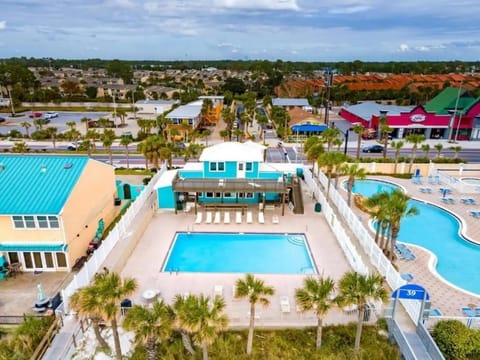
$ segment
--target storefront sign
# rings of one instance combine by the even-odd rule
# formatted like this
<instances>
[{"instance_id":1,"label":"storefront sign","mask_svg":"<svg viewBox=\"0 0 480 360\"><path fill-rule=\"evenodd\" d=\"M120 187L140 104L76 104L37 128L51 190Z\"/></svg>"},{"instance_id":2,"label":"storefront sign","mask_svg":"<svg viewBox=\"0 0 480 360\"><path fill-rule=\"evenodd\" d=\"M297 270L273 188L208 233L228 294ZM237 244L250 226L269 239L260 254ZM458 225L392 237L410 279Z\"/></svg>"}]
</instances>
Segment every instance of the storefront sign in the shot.
<instances>
[{"instance_id":1,"label":"storefront sign","mask_svg":"<svg viewBox=\"0 0 480 360\"><path fill-rule=\"evenodd\" d=\"M426 117L425 115L421 114L415 114L410 116L410 120L413 122L421 122L425 121Z\"/></svg>"}]
</instances>

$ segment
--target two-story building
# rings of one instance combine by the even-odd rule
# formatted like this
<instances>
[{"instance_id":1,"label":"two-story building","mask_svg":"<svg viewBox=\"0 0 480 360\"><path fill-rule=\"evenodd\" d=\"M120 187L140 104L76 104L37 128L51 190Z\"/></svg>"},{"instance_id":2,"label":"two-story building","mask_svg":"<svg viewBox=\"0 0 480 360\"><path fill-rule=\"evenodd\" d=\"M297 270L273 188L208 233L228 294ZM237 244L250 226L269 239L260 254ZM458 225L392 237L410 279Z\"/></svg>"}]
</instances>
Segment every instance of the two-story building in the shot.
<instances>
[{"instance_id":1,"label":"two-story building","mask_svg":"<svg viewBox=\"0 0 480 360\"><path fill-rule=\"evenodd\" d=\"M295 207L303 212L303 205L298 181L294 181L294 177L298 174L303 173L303 164L277 163L265 163L265 146L249 141L244 143L236 142L224 142L204 149L200 157L200 162L192 163L188 162L183 169L168 171L159 181L156 185L159 209L179 210L187 202L193 203L196 213L198 205L241 206L264 204L279 204L283 207L290 202Z\"/></svg>"},{"instance_id":2,"label":"two-story building","mask_svg":"<svg viewBox=\"0 0 480 360\"><path fill-rule=\"evenodd\" d=\"M116 188L114 170L111 166L84 156L12 155L0 155L0 240L0 250L10 263L20 263L23 271L69 271L77 259L85 255L89 244L96 234L98 227L111 222L118 210L115 206Z\"/></svg>"}]
</instances>

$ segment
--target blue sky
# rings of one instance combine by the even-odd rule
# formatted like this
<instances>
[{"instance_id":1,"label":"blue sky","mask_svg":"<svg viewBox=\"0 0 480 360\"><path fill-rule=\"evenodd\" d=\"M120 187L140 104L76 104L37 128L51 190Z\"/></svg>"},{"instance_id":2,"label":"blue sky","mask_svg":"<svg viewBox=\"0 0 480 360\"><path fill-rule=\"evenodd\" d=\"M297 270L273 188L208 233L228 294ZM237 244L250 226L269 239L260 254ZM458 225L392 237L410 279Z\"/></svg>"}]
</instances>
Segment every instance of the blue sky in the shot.
<instances>
[{"instance_id":1,"label":"blue sky","mask_svg":"<svg viewBox=\"0 0 480 360\"><path fill-rule=\"evenodd\" d=\"M32 0L0 0L0 57L24 56L29 57L78 58L178 60L215 59L253 59L319 61L349 61L357 59L364 61L453 60L480 60L480 23L476 17L478 13L478 0L276 0Z\"/></svg>"}]
</instances>

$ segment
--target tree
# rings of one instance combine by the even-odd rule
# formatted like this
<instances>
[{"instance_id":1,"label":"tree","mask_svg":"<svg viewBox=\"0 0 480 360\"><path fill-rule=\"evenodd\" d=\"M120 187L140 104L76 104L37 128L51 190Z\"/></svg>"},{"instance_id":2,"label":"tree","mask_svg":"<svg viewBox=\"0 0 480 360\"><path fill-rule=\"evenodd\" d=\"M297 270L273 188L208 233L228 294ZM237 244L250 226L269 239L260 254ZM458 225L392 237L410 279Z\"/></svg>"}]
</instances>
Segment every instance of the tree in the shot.
<instances>
[{"instance_id":1,"label":"tree","mask_svg":"<svg viewBox=\"0 0 480 360\"><path fill-rule=\"evenodd\" d=\"M202 137L205 141L205 146L208 147L208 138L211 134L211 131L209 129L205 129L201 134L201 139Z\"/></svg>"},{"instance_id":2,"label":"tree","mask_svg":"<svg viewBox=\"0 0 480 360\"><path fill-rule=\"evenodd\" d=\"M400 153L401 148L403 148L404 144L404 142L402 141L395 141L391 143L391 147L395 150L394 171L395 175L397 173L397 169L398 161Z\"/></svg>"},{"instance_id":3,"label":"tree","mask_svg":"<svg viewBox=\"0 0 480 360\"><path fill-rule=\"evenodd\" d=\"M111 129L104 129L103 133L100 136L101 141L103 146L107 151L109 155L109 161L111 165L113 165L112 152L112 146L113 142L115 139L115 132Z\"/></svg>"},{"instance_id":4,"label":"tree","mask_svg":"<svg viewBox=\"0 0 480 360\"><path fill-rule=\"evenodd\" d=\"M156 119L156 125L160 134L164 137L167 138L167 131L166 131L168 127L172 122L172 120L168 118L166 118L164 114L160 114L162 115L158 115ZM137 122L138 124L138 119Z\"/></svg>"},{"instance_id":5,"label":"tree","mask_svg":"<svg viewBox=\"0 0 480 360\"><path fill-rule=\"evenodd\" d=\"M128 63L121 61L117 59L114 59L106 64L105 68L106 68L107 72L110 76L121 77L125 84L131 84L133 77L133 72L130 65Z\"/></svg>"},{"instance_id":6,"label":"tree","mask_svg":"<svg viewBox=\"0 0 480 360\"><path fill-rule=\"evenodd\" d=\"M231 91L229 92L235 95L239 95L244 94L247 88L243 80L236 78L229 77L225 79L223 86L223 91Z\"/></svg>"},{"instance_id":7,"label":"tree","mask_svg":"<svg viewBox=\"0 0 480 360\"><path fill-rule=\"evenodd\" d=\"M47 127L46 130L47 133L52 142L53 146L53 150L56 151L56 143L57 133L58 129L55 127Z\"/></svg>"},{"instance_id":8,"label":"tree","mask_svg":"<svg viewBox=\"0 0 480 360\"><path fill-rule=\"evenodd\" d=\"M340 130L336 128L328 128L322 132L320 136L321 139L327 143L327 151L330 152L333 144L334 144L334 140L340 137Z\"/></svg>"},{"instance_id":9,"label":"tree","mask_svg":"<svg viewBox=\"0 0 480 360\"><path fill-rule=\"evenodd\" d=\"M95 130L97 129L91 129L89 130L88 130L85 137L91 142L91 150L92 152L96 152L96 139L97 141L100 137L100 134Z\"/></svg>"},{"instance_id":10,"label":"tree","mask_svg":"<svg viewBox=\"0 0 480 360\"><path fill-rule=\"evenodd\" d=\"M219 134L223 139L225 141L227 141L228 135L229 134L228 130L224 129L220 131Z\"/></svg>"},{"instance_id":11,"label":"tree","mask_svg":"<svg viewBox=\"0 0 480 360\"><path fill-rule=\"evenodd\" d=\"M310 136L312 137L308 137L304 144L304 152L306 155L308 160L312 162L312 167L313 169L313 164L316 162L321 154L324 153L323 141L317 136Z\"/></svg>"},{"instance_id":12,"label":"tree","mask_svg":"<svg viewBox=\"0 0 480 360\"><path fill-rule=\"evenodd\" d=\"M91 119L87 117L83 117L80 119L81 123L85 124L85 134L87 134L89 129L89 121L91 121Z\"/></svg>"},{"instance_id":13,"label":"tree","mask_svg":"<svg viewBox=\"0 0 480 360\"><path fill-rule=\"evenodd\" d=\"M43 129L43 126L47 124L47 121L45 119L41 118L33 120L33 123L37 131Z\"/></svg>"},{"instance_id":14,"label":"tree","mask_svg":"<svg viewBox=\"0 0 480 360\"><path fill-rule=\"evenodd\" d=\"M96 277L93 285L95 289L98 299L103 304L102 311L102 316L110 323L112 330L115 347L116 360L122 360L122 354L118 329L117 319L119 315L121 301L132 294L137 289L137 282L132 278L127 278L122 280L118 274L114 272L108 272Z\"/></svg>"},{"instance_id":15,"label":"tree","mask_svg":"<svg viewBox=\"0 0 480 360\"><path fill-rule=\"evenodd\" d=\"M251 274L246 274L245 279L239 279L236 281L235 298L248 298L250 305L250 311L249 330L247 342L247 354L250 355L252 351L254 329L255 317L255 309L257 302L267 307L271 301L266 297L274 295L275 291L273 287L265 285L264 281L253 277L255 276Z\"/></svg>"},{"instance_id":16,"label":"tree","mask_svg":"<svg viewBox=\"0 0 480 360\"><path fill-rule=\"evenodd\" d=\"M20 124L25 130L27 139L28 138L30 138L29 129L32 125L27 121L23 122L21 122Z\"/></svg>"},{"instance_id":17,"label":"tree","mask_svg":"<svg viewBox=\"0 0 480 360\"><path fill-rule=\"evenodd\" d=\"M431 149L429 144L424 144L421 146L421 150L425 153L425 157L428 159L429 158L429 154L430 150Z\"/></svg>"},{"instance_id":18,"label":"tree","mask_svg":"<svg viewBox=\"0 0 480 360\"><path fill-rule=\"evenodd\" d=\"M419 144L423 142L426 139L424 135L420 134L411 134L406 137L406 141L413 144L411 158L409 166L409 173L411 173L415 157L416 157L416 152Z\"/></svg>"},{"instance_id":19,"label":"tree","mask_svg":"<svg viewBox=\"0 0 480 360\"><path fill-rule=\"evenodd\" d=\"M367 132L366 131L365 127L361 124L359 123L360 124L355 124L352 129L357 136L357 140L356 159L359 160L360 158L360 152L362 136L363 135Z\"/></svg>"},{"instance_id":20,"label":"tree","mask_svg":"<svg viewBox=\"0 0 480 360\"><path fill-rule=\"evenodd\" d=\"M64 123L70 128L68 129L72 130L76 129L76 122L74 121L71 121Z\"/></svg>"},{"instance_id":21,"label":"tree","mask_svg":"<svg viewBox=\"0 0 480 360\"><path fill-rule=\"evenodd\" d=\"M383 158L385 159L387 155L388 138L390 133L394 130L388 126L386 116L382 115L379 121L380 127L381 138L383 142L384 147L383 150Z\"/></svg>"},{"instance_id":22,"label":"tree","mask_svg":"<svg viewBox=\"0 0 480 360\"><path fill-rule=\"evenodd\" d=\"M335 289L335 285L334 280L328 277L320 277L316 278L312 277L304 278L303 287L295 290L295 299L302 312L313 310L316 314L317 318L317 328L316 347L317 349L321 348L322 342L322 331L324 318L330 309L336 304L334 298L333 293Z\"/></svg>"},{"instance_id":23,"label":"tree","mask_svg":"<svg viewBox=\"0 0 480 360\"><path fill-rule=\"evenodd\" d=\"M124 146L125 148L126 157L127 169L129 169L129 146L133 141L130 137L126 136L123 136L120 141L120 145Z\"/></svg>"},{"instance_id":24,"label":"tree","mask_svg":"<svg viewBox=\"0 0 480 360\"><path fill-rule=\"evenodd\" d=\"M73 310L76 311L78 316L83 319L90 319L92 323L92 327L96 338L101 347L106 349L110 349L109 345L102 336L100 330L100 322L103 321L104 302L97 295L97 290L92 283L91 285L78 289L70 298L70 305Z\"/></svg>"},{"instance_id":25,"label":"tree","mask_svg":"<svg viewBox=\"0 0 480 360\"><path fill-rule=\"evenodd\" d=\"M147 170L148 168L148 163L153 163L156 168L160 167L159 166L159 161L161 157L161 149L164 143L163 139L157 135L152 135L147 138L139 144L138 150L143 154L146 160Z\"/></svg>"},{"instance_id":26,"label":"tree","mask_svg":"<svg viewBox=\"0 0 480 360\"><path fill-rule=\"evenodd\" d=\"M22 141L20 142L15 142L15 143L12 147L11 151L15 153L18 153L23 154L29 151L29 150L26 143Z\"/></svg>"},{"instance_id":27,"label":"tree","mask_svg":"<svg viewBox=\"0 0 480 360\"><path fill-rule=\"evenodd\" d=\"M451 150L454 152L454 158L457 159L460 151L462 150L462 147L460 146L451 146L450 149Z\"/></svg>"},{"instance_id":28,"label":"tree","mask_svg":"<svg viewBox=\"0 0 480 360\"><path fill-rule=\"evenodd\" d=\"M441 153L443 149L443 145L440 143L436 144L435 143L434 147L437 151L437 158L438 160L441 156Z\"/></svg>"},{"instance_id":29,"label":"tree","mask_svg":"<svg viewBox=\"0 0 480 360\"><path fill-rule=\"evenodd\" d=\"M318 167L326 167L326 173L328 180L326 197L328 202L329 196L329 191L331 182L331 178L335 175L337 175L337 171L338 167L346 161L347 157L345 154L337 152L327 152L320 155L317 160Z\"/></svg>"},{"instance_id":30,"label":"tree","mask_svg":"<svg viewBox=\"0 0 480 360\"><path fill-rule=\"evenodd\" d=\"M394 189L389 195L388 201L389 205L389 220L390 236L389 234L390 242L390 247L389 254L392 261L394 260L394 250L395 246L400 230L401 220L406 217L417 215L419 212L417 208L413 206L409 206L408 201L412 198L399 189Z\"/></svg>"},{"instance_id":31,"label":"tree","mask_svg":"<svg viewBox=\"0 0 480 360\"><path fill-rule=\"evenodd\" d=\"M225 308L225 302L222 297L216 296L212 299L202 294L198 296L189 295L185 301L185 305L180 307L180 312L176 313L178 321L179 327L184 329L193 334L193 338L195 342L200 344L202 348L203 360L208 360L208 346L214 342L218 334L226 329L228 325L228 318L223 312ZM180 301L181 295L177 295L175 302Z\"/></svg>"},{"instance_id":32,"label":"tree","mask_svg":"<svg viewBox=\"0 0 480 360\"><path fill-rule=\"evenodd\" d=\"M355 180L358 179L364 179L366 178L366 174L365 169L361 168L358 163L354 163L352 164L344 164L341 169L341 173L347 176L347 188L348 196L347 200L348 206L351 206L351 196L353 188L355 184Z\"/></svg>"},{"instance_id":33,"label":"tree","mask_svg":"<svg viewBox=\"0 0 480 360\"><path fill-rule=\"evenodd\" d=\"M116 111L116 117L117 115L120 119L121 123L121 127L123 127L125 126L125 122L127 114L127 109L123 108L117 108Z\"/></svg>"},{"instance_id":34,"label":"tree","mask_svg":"<svg viewBox=\"0 0 480 360\"><path fill-rule=\"evenodd\" d=\"M167 340L171 337L172 333L174 315L172 309L162 301L155 300L151 308L136 305L126 313L123 323L123 328L128 331L133 331L135 334L135 342L137 345L142 344L146 347L148 360L153 360L157 359L156 350L157 343Z\"/></svg>"},{"instance_id":35,"label":"tree","mask_svg":"<svg viewBox=\"0 0 480 360\"><path fill-rule=\"evenodd\" d=\"M357 352L360 348L360 344L362 329L364 313L367 307L368 301L385 301L389 298L386 290L383 286L383 278L379 275L375 274L367 275L363 275L353 271L344 274L338 284L340 295L336 298L340 306L356 305L358 310L357 327L355 341L355 349Z\"/></svg>"},{"instance_id":36,"label":"tree","mask_svg":"<svg viewBox=\"0 0 480 360\"><path fill-rule=\"evenodd\" d=\"M373 219L377 221L377 227L375 230L375 243L382 249L384 249L383 240L384 235L387 228L389 224L390 218L390 213L389 204L388 200L390 196L390 193L386 191L381 192L377 193L368 198L365 204L369 209L369 212ZM381 232L382 236L381 242L379 239Z\"/></svg>"}]
</instances>

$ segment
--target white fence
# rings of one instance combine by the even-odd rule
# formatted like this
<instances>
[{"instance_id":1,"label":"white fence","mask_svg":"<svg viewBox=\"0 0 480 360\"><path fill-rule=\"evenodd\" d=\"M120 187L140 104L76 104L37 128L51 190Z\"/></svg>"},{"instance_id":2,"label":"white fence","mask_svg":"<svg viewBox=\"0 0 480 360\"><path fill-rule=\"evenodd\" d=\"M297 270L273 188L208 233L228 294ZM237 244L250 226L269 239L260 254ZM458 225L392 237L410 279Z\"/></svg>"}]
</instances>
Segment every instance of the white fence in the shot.
<instances>
[{"instance_id":1,"label":"white fence","mask_svg":"<svg viewBox=\"0 0 480 360\"><path fill-rule=\"evenodd\" d=\"M457 177L447 174L446 171L437 170L435 175L438 175L440 180L442 184L445 184L455 189L463 194L469 194L480 193L480 185L476 184L469 184L464 182ZM460 176L464 175L464 170L462 164L455 175ZM467 177L469 176L464 176Z\"/></svg>"},{"instance_id":2,"label":"white fence","mask_svg":"<svg viewBox=\"0 0 480 360\"><path fill-rule=\"evenodd\" d=\"M157 181L168 168L164 165L151 180L142 192L127 210L120 220L110 232L99 248L94 252L92 256L85 264L79 272L75 274L73 280L61 291L63 302L63 312L68 313L69 309L68 304L69 298L76 290L89 284L94 275L96 274L107 257L113 248L118 242L126 239L135 234L131 233L137 229L136 224L141 222L139 218L143 214L151 207L155 197L150 195L155 191L154 187Z\"/></svg>"},{"instance_id":3,"label":"white fence","mask_svg":"<svg viewBox=\"0 0 480 360\"><path fill-rule=\"evenodd\" d=\"M392 289L396 289L405 284L406 284L389 260L375 242L372 236L349 206L346 201L334 186L333 180L330 185L329 198L330 202L336 206L338 212L350 229L353 234L355 234L363 250L368 256L371 263L385 279L388 284ZM368 271L350 238L336 219L336 216L312 177L312 173L305 171L305 180L314 192L316 197L322 203L322 209L325 208L325 215L330 226L336 235L340 245L353 269L360 273L366 274ZM418 322L421 303L417 301L410 301L400 300L414 323ZM327 177L320 171L318 174L318 179L322 186L327 190L328 182Z\"/></svg>"}]
</instances>

